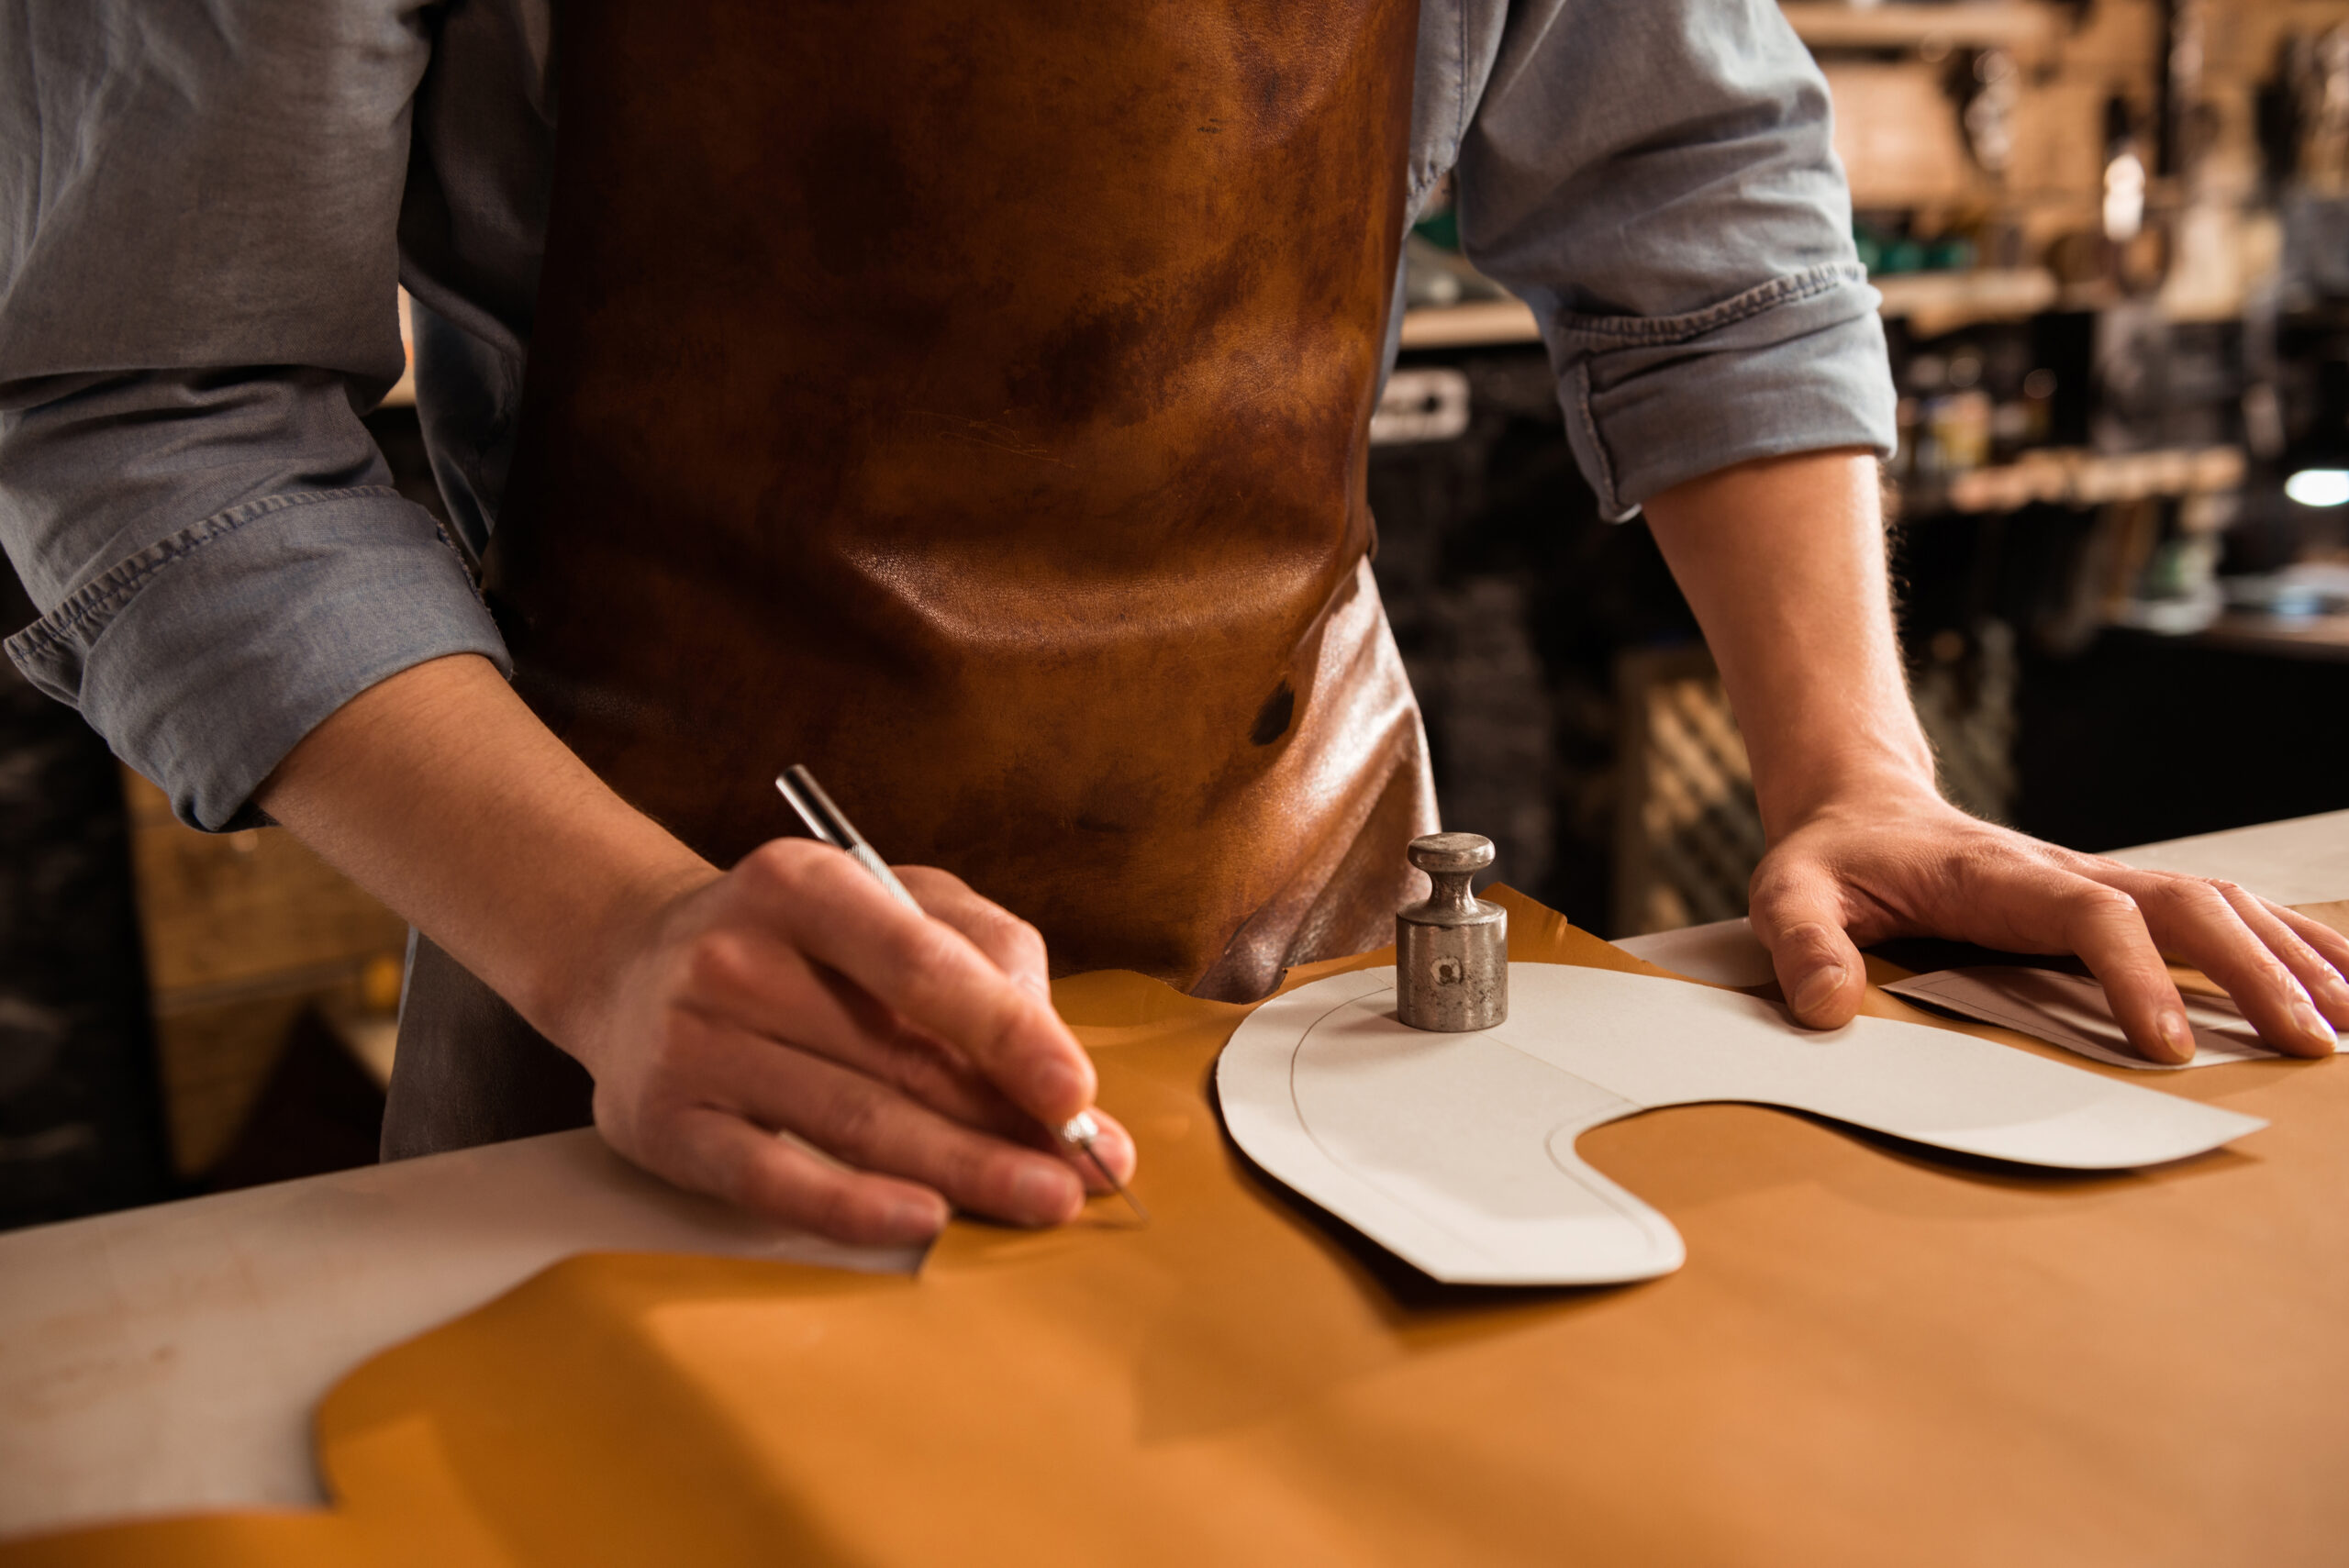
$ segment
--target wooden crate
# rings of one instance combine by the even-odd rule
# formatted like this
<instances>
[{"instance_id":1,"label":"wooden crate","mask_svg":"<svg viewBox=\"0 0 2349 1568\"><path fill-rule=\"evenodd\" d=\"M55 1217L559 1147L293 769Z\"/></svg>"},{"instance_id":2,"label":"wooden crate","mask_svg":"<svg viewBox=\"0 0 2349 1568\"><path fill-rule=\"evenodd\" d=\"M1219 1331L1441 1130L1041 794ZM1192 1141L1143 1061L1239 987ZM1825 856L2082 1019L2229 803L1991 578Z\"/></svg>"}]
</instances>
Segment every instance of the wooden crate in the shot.
<instances>
[{"instance_id":1,"label":"wooden crate","mask_svg":"<svg viewBox=\"0 0 2349 1568\"><path fill-rule=\"evenodd\" d=\"M1765 847L1746 751L1710 654L1701 646L1631 651L1618 658L1616 672L1620 741L1612 924L1615 936L1641 934L1734 917L1746 913L1748 884ZM1992 624L1966 637L1943 632L1924 650L1913 681L1912 702L1936 761L1939 788L1956 806L1994 821L2010 817L2015 798L2014 747L2017 659L2010 632Z\"/></svg>"},{"instance_id":2,"label":"wooden crate","mask_svg":"<svg viewBox=\"0 0 2349 1568\"><path fill-rule=\"evenodd\" d=\"M1618 662L1619 777L1612 929L1619 938L1735 917L1745 911L1747 883L1765 849L1747 755L1709 651L1700 646L1628 651Z\"/></svg>"},{"instance_id":3,"label":"wooden crate","mask_svg":"<svg viewBox=\"0 0 2349 1568\"><path fill-rule=\"evenodd\" d=\"M337 1017L380 1015L395 1003L406 925L281 829L255 829L223 835L205 834L178 823L160 789L126 770L133 857L173 1162L182 1177L198 1177L231 1143L276 1064L292 1024L306 1006L319 1006Z\"/></svg>"}]
</instances>

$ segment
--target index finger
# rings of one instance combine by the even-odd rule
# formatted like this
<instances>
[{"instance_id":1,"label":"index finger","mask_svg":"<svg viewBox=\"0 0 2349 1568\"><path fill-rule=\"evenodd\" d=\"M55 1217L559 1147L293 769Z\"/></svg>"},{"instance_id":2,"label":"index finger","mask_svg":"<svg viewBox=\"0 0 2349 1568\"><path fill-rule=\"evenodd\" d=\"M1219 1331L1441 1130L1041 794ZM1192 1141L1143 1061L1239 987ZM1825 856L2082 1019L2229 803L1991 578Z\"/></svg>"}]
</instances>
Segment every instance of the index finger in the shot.
<instances>
[{"instance_id":1,"label":"index finger","mask_svg":"<svg viewBox=\"0 0 2349 1568\"><path fill-rule=\"evenodd\" d=\"M993 962L958 929L900 904L844 852L806 840L776 840L753 851L735 869L740 886L785 938L811 959L841 974L916 1026L960 1051L1021 1108L1054 1128L1091 1106L1097 1084L1086 1053L1048 1002Z\"/></svg>"}]
</instances>

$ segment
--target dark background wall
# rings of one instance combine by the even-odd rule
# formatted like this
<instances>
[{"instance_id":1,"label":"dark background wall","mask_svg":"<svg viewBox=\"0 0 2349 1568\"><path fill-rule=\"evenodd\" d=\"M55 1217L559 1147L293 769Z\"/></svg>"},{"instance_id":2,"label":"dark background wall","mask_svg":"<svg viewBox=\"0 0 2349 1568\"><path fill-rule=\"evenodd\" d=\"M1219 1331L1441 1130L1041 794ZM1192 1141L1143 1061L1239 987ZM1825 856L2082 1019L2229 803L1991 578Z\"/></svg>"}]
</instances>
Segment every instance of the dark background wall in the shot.
<instances>
[{"instance_id":1,"label":"dark background wall","mask_svg":"<svg viewBox=\"0 0 2349 1568\"><path fill-rule=\"evenodd\" d=\"M0 1228L67 1218L157 1200L172 1193L119 778L109 751L73 712L43 695L0 661ZM15 577L0 567L0 623L12 630L34 618Z\"/></svg>"}]
</instances>

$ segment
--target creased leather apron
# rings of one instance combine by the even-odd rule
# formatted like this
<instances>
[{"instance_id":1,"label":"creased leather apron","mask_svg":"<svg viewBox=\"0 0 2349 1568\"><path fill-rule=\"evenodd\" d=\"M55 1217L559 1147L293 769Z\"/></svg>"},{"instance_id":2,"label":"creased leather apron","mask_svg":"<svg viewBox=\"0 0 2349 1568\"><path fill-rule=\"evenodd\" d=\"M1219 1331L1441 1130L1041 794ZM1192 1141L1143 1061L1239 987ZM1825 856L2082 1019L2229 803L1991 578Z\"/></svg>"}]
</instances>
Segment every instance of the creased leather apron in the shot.
<instances>
[{"instance_id":1,"label":"creased leather apron","mask_svg":"<svg viewBox=\"0 0 2349 1568\"><path fill-rule=\"evenodd\" d=\"M771 778L805 761L886 857L945 866L1043 930L1057 971L1130 967L1213 998L1263 995L1286 965L1376 946L1410 884L1402 847L1435 823L1419 722L1367 567L1366 437L1403 223L1416 0L857 1L578 0L560 9L561 128L552 215L516 464L491 552L488 584L529 704L615 789L721 866L789 827ZM430 944L420 943L405 1014L384 1150L401 1155L586 1122L586 1076Z\"/></svg>"}]
</instances>

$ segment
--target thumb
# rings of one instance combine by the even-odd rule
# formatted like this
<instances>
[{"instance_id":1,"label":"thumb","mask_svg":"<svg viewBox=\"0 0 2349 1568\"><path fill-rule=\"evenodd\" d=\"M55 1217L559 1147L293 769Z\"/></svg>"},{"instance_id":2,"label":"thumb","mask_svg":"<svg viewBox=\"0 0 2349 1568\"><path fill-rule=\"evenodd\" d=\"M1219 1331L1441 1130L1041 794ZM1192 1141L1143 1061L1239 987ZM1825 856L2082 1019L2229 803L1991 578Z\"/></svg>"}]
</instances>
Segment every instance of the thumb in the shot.
<instances>
[{"instance_id":1,"label":"thumb","mask_svg":"<svg viewBox=\"0 0 2349 1568\"><path fill-rule=\"evenodd\" d=\"M1855 1017L1865 988L1865 964L1842 927L1842 902L1832 875L1823 868L1809 867L1799 872L1785 871L1758 881L1749 913L1753 932L1771 954L1782 993L1799 1023L1814 1029L1838 1029Z\"/></svg>"}]
</instances>

